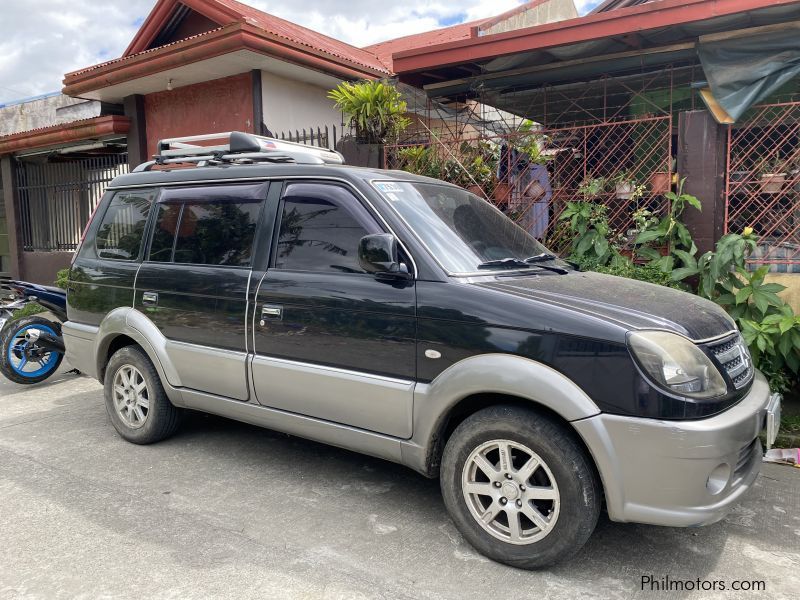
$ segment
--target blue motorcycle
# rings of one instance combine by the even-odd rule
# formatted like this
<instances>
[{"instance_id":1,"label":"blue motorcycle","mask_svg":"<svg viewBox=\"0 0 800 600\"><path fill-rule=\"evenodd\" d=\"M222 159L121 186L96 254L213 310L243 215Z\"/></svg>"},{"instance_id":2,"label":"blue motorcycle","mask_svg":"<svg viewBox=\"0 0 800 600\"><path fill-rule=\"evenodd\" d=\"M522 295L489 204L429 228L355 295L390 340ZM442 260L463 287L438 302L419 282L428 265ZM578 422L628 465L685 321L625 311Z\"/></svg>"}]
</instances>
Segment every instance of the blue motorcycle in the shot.
<instances>
[{"instance_id":1,"label":"blue motorcycle","mask_svg":"<svg viewBox=\"0 0 800 600\"><path fill-rule=\"evenodd\" d=\"M0 372L11 381L22 384L38 383L46 379L56 372L64 356L64 346L61 334L61 323L66 320L66 292L59 288L12 280L3 283L4 289L0 295L9 297L5 304L0 303ZM51 320L37 315L15 319L13 314L34 302L45 308L57 320Z\"/></svg>"}]
</instances>

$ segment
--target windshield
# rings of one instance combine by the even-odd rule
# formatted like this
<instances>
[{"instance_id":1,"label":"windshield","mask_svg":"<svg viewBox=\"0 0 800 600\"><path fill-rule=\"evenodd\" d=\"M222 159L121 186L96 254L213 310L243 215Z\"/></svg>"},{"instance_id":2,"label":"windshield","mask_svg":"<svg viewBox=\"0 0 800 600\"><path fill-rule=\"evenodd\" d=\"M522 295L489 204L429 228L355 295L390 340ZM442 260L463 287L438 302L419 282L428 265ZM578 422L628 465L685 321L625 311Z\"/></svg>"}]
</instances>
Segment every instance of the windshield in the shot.
<instances>
[{"instance_id":1,"label":"windshield","mask_svg":"<svg viewBox=\"0 0 800 600\"><path fill-rule=\"evenodd\" d=\"M413 182L379 181L373 184L393 208L411 228L444 269L451 274L471 274L518 268L535 268L536 264L552 258L546 248L528 233L488 202L462 189L445 185Z\"/></svg>"}]
</instances>

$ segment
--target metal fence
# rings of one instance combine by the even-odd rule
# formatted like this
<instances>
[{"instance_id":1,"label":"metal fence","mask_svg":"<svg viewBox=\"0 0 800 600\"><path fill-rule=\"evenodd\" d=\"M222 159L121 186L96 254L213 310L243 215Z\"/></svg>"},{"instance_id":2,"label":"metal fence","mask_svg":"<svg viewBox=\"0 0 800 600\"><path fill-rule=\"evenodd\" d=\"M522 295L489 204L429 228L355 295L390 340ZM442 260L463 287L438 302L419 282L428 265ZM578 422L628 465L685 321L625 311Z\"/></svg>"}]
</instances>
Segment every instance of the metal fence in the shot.
<instances>
[{"instance_id":1,"label":"metal fence","mask_svg":"<svg viewBox=\"0 0 800 600\"><path fill-rule=\"evenodd\" d=\"M71 159L59 157L47 159L19 159L16 164L16 186L19 204L22 246L25 251L71 251L76 249L83 230L90 216L96 207L108 183L115 177L128 171L127 153L114 153L79 159Z\"/></svg>"},{"instance_id":2,"label":"metal fence","mask_svg":"<svg viewBox=\"0 0 800 600\"><path fill-rule=\"evenodd\" d=\"M751 110L740 123L728 128L725 231L739 233L746 227L753 227L760 240L758 249L749 261L754 265L771 264L773 271L800 272L800 102L785 102L758 106Z\"/></svg>"},{"instance_id":3,"label":"metal fence","mask_svg":"<svg viewBox=\"0 0 800 600\"><path fill-rule=\"evenodd\" d=\"M452 140L437 138L427 145L395 145L386 150L387 167L421 173L452 182L488 199L552 249L562 253L567 252L572 239L568 224L560 218L569 201L582 200L603 205L610 225L623 236L633 236L634 216L644 214L661 215L669 208L665 195L671 188L672 116L666 115L637 118L623 118L578 125L550 128L538 126L506 135L498 135L475 132L471 135Z\"/></svg>"},{"instance_id":4,"label":"metal fence","mask_svg":"<svg viewBox=\"0 0 800 600\"><path fill-rule=\"evenodd\" d=\"M342 133L335 125L327 126L329 125L321 126L298 129L273 134L272 137L292 142L306 144L322 148L326 148L335 151L337 142L341 137Z\"/></svg>"}]
</instances>

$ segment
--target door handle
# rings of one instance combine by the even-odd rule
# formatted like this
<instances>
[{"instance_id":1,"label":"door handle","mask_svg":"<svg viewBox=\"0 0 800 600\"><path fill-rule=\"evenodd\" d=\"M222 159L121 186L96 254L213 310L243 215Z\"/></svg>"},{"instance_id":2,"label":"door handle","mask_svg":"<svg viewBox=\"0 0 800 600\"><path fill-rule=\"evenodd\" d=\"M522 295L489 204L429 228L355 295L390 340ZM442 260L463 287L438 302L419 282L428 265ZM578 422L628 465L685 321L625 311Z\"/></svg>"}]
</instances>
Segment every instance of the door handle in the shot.
<instances>
[{"instance_id":1,"label":"door handle","mask_svg":"<svg viewBox=\"0 0 800 600\"><path fill-rule=\"evenodd\" d=\"M142 304L148 306L153 306L157 305L158 301L158 294L154 292L144 292L142 295Z\"/></svg>"},{"instance_id":2,"label":"door handle","mask_svg":"<svg viewBox=\"0 0 800 600\"><path fill-rule=\"evenodd\" d=\"M265 321L267 319L278 320L282 319L282 307L278 306L270 305L263 305L261 312L261 320L259 324L264 327Z\"/></svg>"},{"instance_id":3,"label":"door handle","mask_svg":"<svg viewBox=\"0 0 800 600\"><path fill-rule=\"evenodd\" d=\"M272 306L266 305L262 307L262 317L280 317L282 314L282 308L278 306Z\"/></svg>"}]
</instances>

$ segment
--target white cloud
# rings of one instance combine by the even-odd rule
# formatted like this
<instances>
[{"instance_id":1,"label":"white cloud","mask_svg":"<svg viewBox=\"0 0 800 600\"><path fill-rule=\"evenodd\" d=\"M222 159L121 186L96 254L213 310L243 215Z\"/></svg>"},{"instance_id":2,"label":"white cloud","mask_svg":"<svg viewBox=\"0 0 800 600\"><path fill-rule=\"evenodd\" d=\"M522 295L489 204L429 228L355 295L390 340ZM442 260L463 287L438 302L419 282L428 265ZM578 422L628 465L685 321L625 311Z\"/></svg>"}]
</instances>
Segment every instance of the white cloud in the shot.
<instances>
[{"instance_id":1,"label":"white cloud","mask_svg":"<svg viewBox=\"0 0 800 600\"><path fill-rule=\"evenodd\" d=\"M600 4L604 0L574 0L575 5L580 15L581 14L585 14Z\"/></svg>"},{"instance_id":2,"label":"white cloud","mask_svg":"<svg viewBox=\"0 0 800 600\"><path fill-rule=\"evenodd\" d=\"M35 95L60 90L64 73L120 56L136 32L142 20L154 5L155 0L3 0L0 6L0 103ZM358 46L424 31L455 23L493 16L520 4L521 0L462 0L458 2L429 0L407 0L403 2L372 0L244 0L249 4L283 18ZM575 0L580 11L584 12L599 0Z\"/></svg>"},{"instance_id":3,"label":"white cloud","mask_svg":"<svg viewBox=\"0 0 800 600\"><path fill-rule=\"evenodd\" d=\"M134 23L136 18L147 14L153 4L153 0L108 0L101 2L94 0L5 0L0 9L0 102L59 90L64 73L120 56L138 28Z\"/></svg>"},{"instance_id":4,"label":"white cloud","mask_svg":"<svg viewBox=\"0 0 800 600\"><path fill-rule=\"evenodd\" d=\"M519 5L523 0L461 0L457 2L441 2L426 0L413 0L405 2L383 2L372 0L352 0L345 2L326 0L306 0L302 2L291 2L284 0L247 0L247 3L272 14L357 46L364 46L381 41L437 28L447 25L496 15Z\"/></svg>"}]
</instances>

